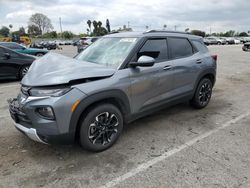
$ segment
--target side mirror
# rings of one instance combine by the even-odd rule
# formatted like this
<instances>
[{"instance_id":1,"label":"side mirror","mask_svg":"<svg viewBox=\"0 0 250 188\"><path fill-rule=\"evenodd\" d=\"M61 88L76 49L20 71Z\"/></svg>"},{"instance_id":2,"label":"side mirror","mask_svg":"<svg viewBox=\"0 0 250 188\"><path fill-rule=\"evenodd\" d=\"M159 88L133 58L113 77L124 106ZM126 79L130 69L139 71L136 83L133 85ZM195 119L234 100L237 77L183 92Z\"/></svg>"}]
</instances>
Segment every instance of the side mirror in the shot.
<instances>
[{"instance_id":1,"label":"side mirror","mask_svg":"<svg viewBox=\"0 0 250 188\"><path fill-rule=\"evenodd\" d=\"M149 56L146 56L144 55L140 57L137 62L130 62L129 65L131 67L138 67L136 66L145 67L149 67L154 65L155 61L155 59Z\"/></svg>"},{"instance_id":2,"label":"side mirror","mask_svg":"<svg viewBox=\"0 0 250 188\"><path fill-rule=\"evenodd\" d=\"M11 57L9 53L4 53L5 60L6 59L10 59L10 57Z\"/></svg>"}]
</instances>

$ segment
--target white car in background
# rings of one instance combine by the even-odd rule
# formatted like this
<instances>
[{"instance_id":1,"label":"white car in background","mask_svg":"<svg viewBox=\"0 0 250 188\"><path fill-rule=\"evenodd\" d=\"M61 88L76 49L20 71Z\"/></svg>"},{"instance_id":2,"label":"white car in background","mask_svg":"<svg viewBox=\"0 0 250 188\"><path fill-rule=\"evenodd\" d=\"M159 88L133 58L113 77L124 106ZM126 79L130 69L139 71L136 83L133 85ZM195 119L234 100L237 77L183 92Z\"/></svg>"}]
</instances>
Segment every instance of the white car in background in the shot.
<instances>
[{"instance_id":1,"label":"white car in background","mask_svg":"<svg viewBox=\"0 0 250 188\"><path fill-rule=\"evenodd\" d=\"M234 44L241 44L241 40L238 38L234 38Z\"/></svg>"}]
</instances>

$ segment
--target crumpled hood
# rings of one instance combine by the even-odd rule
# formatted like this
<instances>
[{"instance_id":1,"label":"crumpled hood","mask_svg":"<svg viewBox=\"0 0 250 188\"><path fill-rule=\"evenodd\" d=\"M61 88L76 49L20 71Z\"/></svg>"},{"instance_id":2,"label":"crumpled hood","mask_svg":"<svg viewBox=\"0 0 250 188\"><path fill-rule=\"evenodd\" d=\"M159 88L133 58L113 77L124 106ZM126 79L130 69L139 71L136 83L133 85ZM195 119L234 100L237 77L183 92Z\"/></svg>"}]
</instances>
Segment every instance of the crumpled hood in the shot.
<instances>
[{"instance_id":1,"label":"crumpled hood","mask_svg":"<svg viewBox=\"0 0 250 188\"><path fill-rule=\"evenodd\" d=\"M28 72L22 80L21 83L27 86L47 86L54 85L67 84L71 81L82 79L104 77L112 76L115 73L116 69L107 67L100 65L81 61L68 57L58 54L50 52L42 57L34 61L31 66Z\"/></svg>"}]
</instances>

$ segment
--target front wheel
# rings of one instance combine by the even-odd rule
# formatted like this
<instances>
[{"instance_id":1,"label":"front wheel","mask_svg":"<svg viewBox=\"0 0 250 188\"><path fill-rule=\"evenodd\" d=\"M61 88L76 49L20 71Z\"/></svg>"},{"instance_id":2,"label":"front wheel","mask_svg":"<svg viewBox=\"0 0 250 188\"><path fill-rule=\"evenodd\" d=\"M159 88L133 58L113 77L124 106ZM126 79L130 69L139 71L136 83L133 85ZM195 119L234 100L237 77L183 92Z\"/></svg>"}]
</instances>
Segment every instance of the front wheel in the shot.
<instances>
[{"instance_id":1,"label":"front wheel","mask_svg":"<svg viewBox=\"0 0 250 188\"><path fill-rule=\"evenodd\" d=\"M213 86L211 80L207 78L203 78L199 83L194 95L193 99L190 102L191 105L195 108L200 109L206 107L210 101L212 93L212 88Z\"/></svg>"},{"instance_id":2,"label":"front wheel","mask_svg":"<svg viewBox=\"0 0 250 188\"><path fill-rule=\"evenodd\" d=\"M43 53L36 53L36 56L39 57L43 56L45 54Z\"/></svg>"},{"instance_id":3,"label":"front wheel","mask_svg":"<svg viewBox=\"0 0 250 188\"><path fill-rule=\"evenodd\" d=\"M90 151L99 152L107 149L113 145L117 140L121 133L123 128L123 120L122 115L119 109L115 106L111 104L99 104L88 111L87 115L83 118L81 122L80 135L80 143L83 148Z\"/></svg>"},{"instance_id":4,"label":"front wheel","mask_svg":"<svg viewBox=\"0 0 250 188\"><path fill-rule=\"evenodd\" d=\"M21 67L19 71L19 79L21 79L26 75L28 71L30 66L28 65Z\"/></svg>"}]
</instances>

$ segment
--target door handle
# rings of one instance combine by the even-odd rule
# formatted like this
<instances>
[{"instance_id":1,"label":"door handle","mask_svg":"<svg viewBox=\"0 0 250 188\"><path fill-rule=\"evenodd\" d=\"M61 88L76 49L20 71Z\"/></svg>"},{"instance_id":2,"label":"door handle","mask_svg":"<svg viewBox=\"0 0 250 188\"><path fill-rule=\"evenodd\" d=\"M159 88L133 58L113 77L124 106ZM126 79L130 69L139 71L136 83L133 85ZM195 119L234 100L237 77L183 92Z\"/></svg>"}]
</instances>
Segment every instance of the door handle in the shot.
<instances>
[{"instance_id":1,"label":"door handle","mask_svg":"<svg viewBox=\"0 0 250 188\"><path fill-rule=\"evenodd\" d=\"M202 60L201 59L197 59L196 62L196 64L201 64L202 62Z\"/></svg>"},{"instance_id":2,"label":"door handle","mask_svg":"<svg viewBox=\"0 0 250 188\"><path fill-rule=\"evenodd\" d=\"M172 66L170 65L168 65L164 67L163 70L168 70L172 69Z\"/></svg>"}]
</instances>

